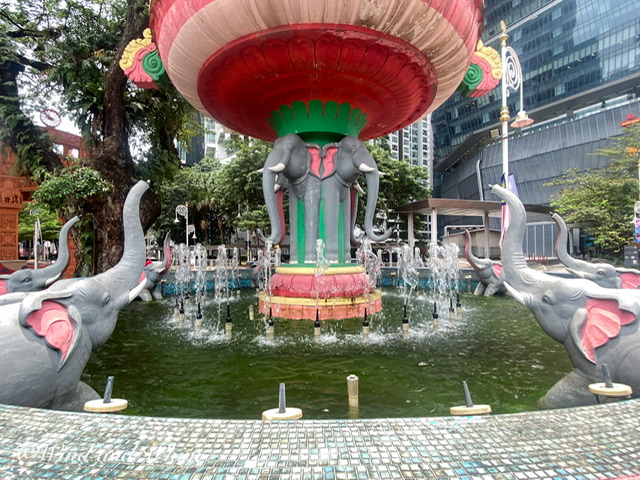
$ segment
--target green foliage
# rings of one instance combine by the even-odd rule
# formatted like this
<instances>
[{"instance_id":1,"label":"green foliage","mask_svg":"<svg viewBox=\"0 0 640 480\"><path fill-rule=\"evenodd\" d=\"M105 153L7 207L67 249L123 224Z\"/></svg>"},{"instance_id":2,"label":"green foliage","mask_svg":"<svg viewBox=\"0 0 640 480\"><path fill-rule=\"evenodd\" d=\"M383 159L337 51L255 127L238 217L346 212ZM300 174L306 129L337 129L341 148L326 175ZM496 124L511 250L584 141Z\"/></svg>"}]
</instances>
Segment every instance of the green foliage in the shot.
<instances>
[{"instance_id":1,"label":"green foliage","mask_svg":"<svg viewBox=\"0 0 640 480\"><path fill-rule=\"evenodd\" d=\"M377 212L385 212L390 219L390 210L407 203L427 198L431 193L427 186L428 178L428 171L421 167L413 166L404 160L400 161L392 158L389 151L382 145L368 145L369 150L376 162L379 171L383 174L380 179ZM361 196L358 212L358 223L362 224L364 216L364 196ZM403 215L399 217L401 221L400 228L407 230L407 216ZM414 230L422 228L420 218L416 217L414 221ZM362 182L362 186L366 190L365 182Z\"/></svg>"},{"instance_id":2,"label":"green foliage","mask_svg":"<svg viewBox=\"0 0 640 480\"><path fill-rule=\"evenodd\" d=\"M607 253L619 252L633 237L634 204L638 197L639 190L638 171L640 159L632 148L640 148L640 124L624 129L621 136L613 138L609 146L596 152L596 155L607 157L610 161L609 165L603 168L584 171L573 169L547 185L561 186L562 190L553 198L551 203L567 223L575 223L583 227L595 239L595 243Z\"/></svg>"},{"instance_id":3,"label":"green foliage","mask_svg":"<svg viewBox=\"0 0 640 480\"><path fill-rule=\"evenodd\" d=\"M19 240L32 240L34 236L36 218L40 218L40 228L43 239L50 240L54 240L58 239L59 234L62 224L59 220L57 213L53 211L49 210L44 207L33 204L31 205L26 205L24 209L19 212Z\"/></svg>"},{"instance_id":4,"label":"green foliage","mask_svg":"<svg viewBox=\"0 0 640 480\"><path fill-rule=\"evenodd\" d=\"M210 243L227 243L235 227L252 230L268 226L268 216L263 203L261 176L255 172L261 168L272 144L258 140L237 138L230 141L230 148L237 150L231 163L223 165L214 157L205 157L202 161L190 168L184 168L179 171L172 182L167 182L161 187L162 203L162 214L157 226L158 230L171 230L173 238L183 242L185 221L180 217L177 225L174 221L176 205L183 204L189 207L189 223L195 225L198 241Z\"/></svg>"},{"instance_id":5,"label":"green foliage","mask_svg":"<svg viewBox=\"0 0 640 480\"><path fill-rule=\"evenodd\" d=\"M88 167L75 164L54 173L45 173L43 181L34 194L34 199L40 203L46 205L55 210L63 210L67 207L81 205L83 201L90 197L106 194L112 190L113 186L102 179L100 173Z\"/></svg>"}]
</instances>

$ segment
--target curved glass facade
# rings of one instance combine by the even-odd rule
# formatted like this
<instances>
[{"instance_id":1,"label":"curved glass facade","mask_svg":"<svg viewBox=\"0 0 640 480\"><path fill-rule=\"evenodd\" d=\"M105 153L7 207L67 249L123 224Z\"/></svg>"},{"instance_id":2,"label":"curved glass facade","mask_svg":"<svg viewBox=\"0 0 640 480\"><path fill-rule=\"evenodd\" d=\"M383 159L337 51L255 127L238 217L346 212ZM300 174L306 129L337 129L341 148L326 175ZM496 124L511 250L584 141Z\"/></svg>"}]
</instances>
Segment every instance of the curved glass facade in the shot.
<instances>
[{"instance_id":1,"label":"curved glass facade","mask_svg":"<svg viewBox=\"0 0 640 480\"><path fill-rule=\"evenodd\" d=\"M499 50L500 20L505 20L508 27L508 44L515 49L521 62L524 79L524 106L528 112L561 99L569 98L640 72L640 0L486 0L485 44ZM432 115L435 134L435 160L445 158L473 132L498 123L501 100L499 88L487 96L475 99L468 99L456 93ZM519 96L512 93L507 102L512 116L519 110Z\"/></svg>"}]
</instances>

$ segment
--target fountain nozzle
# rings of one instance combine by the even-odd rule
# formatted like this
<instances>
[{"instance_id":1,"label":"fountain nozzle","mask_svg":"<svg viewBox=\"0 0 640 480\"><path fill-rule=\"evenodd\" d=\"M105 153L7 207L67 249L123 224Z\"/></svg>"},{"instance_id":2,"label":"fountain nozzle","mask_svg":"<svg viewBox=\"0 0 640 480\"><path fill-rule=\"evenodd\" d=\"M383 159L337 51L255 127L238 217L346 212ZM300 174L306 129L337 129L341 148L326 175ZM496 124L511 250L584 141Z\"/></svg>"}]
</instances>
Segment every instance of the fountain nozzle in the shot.
<instances>
[{"instance_id":1,"label":"fountain nozzle","mask_svg":"<svg viewBox=\"0 0 640 480\"><path fill-rule=\"evenodd\" d=\"M103 403L110 403L111 401L114 382L114 376L109 376L107 380L105 391L103 398Z\"/></svg>"},{"instance_id":2,"label":"fountain nozzle","mask_svg":"<svg viewBox=\"0 0 640 480\"><path fill-rule=\"evenodd\" d=\"M605 386L607 388L613 388L613 384L611 375L607 364L603 364L602 366L603 376L604 374Z\"/></svg>"}]
</instances>

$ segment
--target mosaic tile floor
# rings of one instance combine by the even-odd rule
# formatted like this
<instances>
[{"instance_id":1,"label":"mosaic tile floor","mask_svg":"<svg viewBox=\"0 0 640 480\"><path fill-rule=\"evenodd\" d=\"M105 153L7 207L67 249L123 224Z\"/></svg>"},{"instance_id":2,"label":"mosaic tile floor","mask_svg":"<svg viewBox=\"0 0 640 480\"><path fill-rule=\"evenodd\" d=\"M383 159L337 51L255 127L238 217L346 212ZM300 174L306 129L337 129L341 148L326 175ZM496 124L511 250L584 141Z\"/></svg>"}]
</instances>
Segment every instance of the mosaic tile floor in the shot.
<instances>
[{"instance_id":1,"label":"mosaic tile floor","mask_svg":"<svg viewBox=\"0 0 640 480\"><path fill-rule=\"evenodd\" d=\"M55 412L0 405L0 479L70 479L74 480L121 479L195 480L378 479L498 479L513 480L546 479L591 480L640 476L640 399L618 403L573 409L481 417L440 417L362 420L325 420L276 422L178 419Z\"/></svg>"}]
</instances>

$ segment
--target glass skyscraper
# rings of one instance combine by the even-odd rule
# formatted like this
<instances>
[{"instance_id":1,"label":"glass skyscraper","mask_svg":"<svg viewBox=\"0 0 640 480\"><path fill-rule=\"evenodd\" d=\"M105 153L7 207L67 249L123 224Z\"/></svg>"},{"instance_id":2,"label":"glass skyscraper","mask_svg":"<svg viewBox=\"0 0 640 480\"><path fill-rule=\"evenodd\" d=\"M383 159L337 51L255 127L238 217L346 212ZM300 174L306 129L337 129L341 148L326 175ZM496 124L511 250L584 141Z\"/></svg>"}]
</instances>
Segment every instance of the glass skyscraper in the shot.
<instances>
[{"instance_id":1,"label":"glass skyscraper","mask_svg":"<svg viewBox=\"0 0 640 480\"><path fill-rule=\"evenodd\" d=\"M606 164L606 159L591 154L606 145L609 137L621 134L621 124L629 114L640 117L640 0L485 0L486 18L483 42L500 52L500 20L507 24L508 44L517 52L523 71L524 110L537 122L521 130L510 128L509 151L509 172L514 173L519 196L525 203L548 205L559 187L547 186L548 182L575 167L582 169L596 168ZM489 191L489 185L499 183L502 172L502 155L499 117L502 100L499 86L489 95L475 99L464 98L458 92L433 113L435 172L435 197L498 201ZM552 256L554 239L551 225L530 226L531 234L526 239L525 250L536 255ZM439 217L440 231L447 225L481 223L482 219ZM507 101L512 120L521 108L517 91L511 93ZM492 223L492 228L499 228L499 223Z\"/></svg>"},{"instance_id":2,"label":"glass skyscraper","mask_svg":"<svg viewBox=\"0 0 640 480\"><path fill-rule=\"evenodd\" d=\"M559 109L543 112L535 120L542 121L588 105L598 93L589 90L603 90L603 98L627 91L638 94L639 82L637 75L640 71L640 0L486 0L484 44L500 51L500 21L504 19L508 29L508 45L515 49L520 59L524 80L524 103L526 111L531 112L564 99L573 99ZM435 156L438 161L446 158L474 132L498 123L499 119L500 91L499 87L489 95L475 99L467 99L456 93L433 114L435 136ZM508 104L513 117L518 110L518 95L511 94ZM616 91L608 93L604 87L614 82L623 83ZM586 93L592 93L586 99L575 98Z\"/></svg>"}]
</instances>

